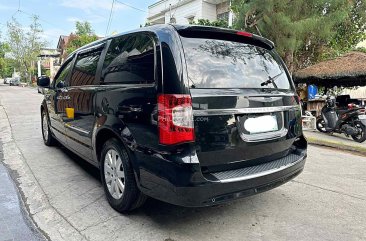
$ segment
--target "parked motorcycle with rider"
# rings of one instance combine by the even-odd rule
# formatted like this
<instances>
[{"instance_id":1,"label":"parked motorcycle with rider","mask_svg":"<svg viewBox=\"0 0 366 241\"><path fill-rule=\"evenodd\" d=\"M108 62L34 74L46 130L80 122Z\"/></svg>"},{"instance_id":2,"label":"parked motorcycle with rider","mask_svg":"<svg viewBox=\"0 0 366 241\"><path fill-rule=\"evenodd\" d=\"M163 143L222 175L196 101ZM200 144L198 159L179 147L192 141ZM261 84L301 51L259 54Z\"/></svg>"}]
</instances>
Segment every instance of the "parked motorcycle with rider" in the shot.
<instances>
[{"instance_id":1,"label":"parked motorcycle with rider","mask_svg":"<svg viewBox=\"0 0 366 241\"><path fill-rule=\"evenodd\" d=\"M347 137L351 136L355 141L361 143L366 140L366 121L365 108L354 105L349 105L347 110L341 110L337 109L336 105L336 101L334 97L327 96L326 100L326 104L321 111L321 115L317 118L316 123L316 127L320 132L327 133L344 133Z\"/></svg>"}]
</instances>

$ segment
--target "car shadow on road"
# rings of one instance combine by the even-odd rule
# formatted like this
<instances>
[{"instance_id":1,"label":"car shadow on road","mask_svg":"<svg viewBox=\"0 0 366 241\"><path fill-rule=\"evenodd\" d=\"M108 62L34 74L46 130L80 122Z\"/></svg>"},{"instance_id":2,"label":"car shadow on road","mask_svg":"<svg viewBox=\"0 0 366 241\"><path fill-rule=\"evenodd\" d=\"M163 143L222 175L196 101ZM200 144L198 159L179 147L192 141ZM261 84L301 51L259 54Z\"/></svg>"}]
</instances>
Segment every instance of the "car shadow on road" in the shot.
<instances>
[{"instance_id":1,"label":"car shadow on road","mask_svg":"<svg viewBox=\"0 0 366 241\"><path fill-rule=\"evenodd\" d=\"M253 199L260 198L260 194L256 196L249 197L217 205L205 207L183 207L170 204L151 198L148 199L144 206L132 213L133 216L146 218L147 217L156 225L163 229L168 229L172 230L192 226L196 226L196 228L201 229L198 225L204 223L209 224L213 223L221 225L228 220L226 217L234 217L240 215L248 215L252 213L253 203Z\"/></svg>"},{"instance_id":2,"label":"car shadow on road","mask_svg":"<svg viewBox=\"0 0 366 241\"><path fill-rule=\"evenodd\" d=\"M85 160L74 153L65 147L59 144L59 148L73 161L82 169L90 176L101 182L100 173L99 169Z\"/></svg>"},{"instance_id":3,"label":"car shadow on road","mask_svg":"<svg viewBox=\"0 0 366 241\"><path fill-rule=\"evenodd\" d=\"M196 207L194 208L178 206L160 201L152 198L148 198L145 204L138 209L133 211L128 214L129 218L138 222L138 220L148 218L153 223L161 228L175 228L180 226L193 225L197 222L201 222L203 219L206 222L212 222L209 220L215 220L225 214L231 213L236 214L240 208L240 212L242 212L253 207L253 199L260 198L261 194L254 196L245 198L222 204L218 204L210 207ZM100 173L99 169L94 166L64 147L59 148L73 161L89 175L94 178L99 182L101 182Z\"/></svg>"}]
</instances>

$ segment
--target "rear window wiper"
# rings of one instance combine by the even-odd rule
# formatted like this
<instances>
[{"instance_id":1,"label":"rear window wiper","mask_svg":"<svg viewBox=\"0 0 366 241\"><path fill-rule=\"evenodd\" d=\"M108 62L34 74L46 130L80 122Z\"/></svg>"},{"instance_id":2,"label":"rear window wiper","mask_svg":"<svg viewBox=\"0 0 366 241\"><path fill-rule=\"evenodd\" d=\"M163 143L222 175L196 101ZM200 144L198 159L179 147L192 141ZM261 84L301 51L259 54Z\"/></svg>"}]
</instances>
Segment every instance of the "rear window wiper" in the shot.
<instances>
[{"instance_id":1,"label":"rear window wiper","mask_svg":"<svg viewBox=\"0 0 366 241\"><path fill-rule=\"evenodd\" d=\"M189 86L191 87L189 88L196 88L196 86L191 77L189 75L188 77L189 81L193 84Z\"/></svg>"},{"instance_id":2,"label":"rear window wiper","mask_svg":"<svg viewBox=\"0 0 366 241\"><path fill-rule=\"evenodd\" d=\"M261 83L261 86L266 86L270 84L273 84L275 88L278 88L276 84L275 85L275 80L285 72L281 71L280 73L272 77L269 76L268 80L265 81Z\"/></svg>"}]
</instances>

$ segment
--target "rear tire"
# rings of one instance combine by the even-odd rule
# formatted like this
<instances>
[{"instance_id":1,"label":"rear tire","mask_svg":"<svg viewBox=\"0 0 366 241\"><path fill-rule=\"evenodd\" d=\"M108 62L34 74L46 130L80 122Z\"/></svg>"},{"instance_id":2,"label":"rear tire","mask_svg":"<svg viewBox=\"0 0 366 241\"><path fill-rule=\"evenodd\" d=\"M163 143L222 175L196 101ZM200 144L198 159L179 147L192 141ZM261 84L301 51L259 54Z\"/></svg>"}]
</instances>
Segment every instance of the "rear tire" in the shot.
<instances>
[{"instance_id":1,"label":"rear tire","mask_svg":"<svg viewBox=\"0 0 366 241\"><path fill-rule=\"evenodd\" d=\"M56 140L52 135L49 125L48 117L46 111L42 110L41 114L41 118L42 134L43 140L45 145L47 146L51 146L55 145L56 141Z\"/></svg>"},{"instance_id":2,"label":"rear tire","mask_svg":"<svg viewBox=\"0 0 366 241\"><path fill-rule=\"evenodd\" d=\"M327 132L325 128L325 123L324 119L320 117L320 119L319 117L316 121L316 127L319 132L325 133Z\"/></svg>"},{"instance_id":3,"label":"rear tire","mask_svg":"<svg viewBox=\"0 0 366 241\"><path fill-rule=\"evenodd\" d=\"M365 141L366 139L366 127L359 121L355 121L355 126L358 130L359 128L360 133L358 135L354 135L352 136L353 140L359 143L361 143Z\"/></svg>"},{"instance_id":4,"label":"rear tire","mask_svg":"<svg viewBox=\"0 0 366 241\"><path fill-rule=\"evenodd\" d=\"M138 189L135 178L132 166L129 158L127 152L120 141L114 138L113 138L105 142L101 152L100 168L103 187L108 201L112 208L121 213L125 213L143 205L147 197Z\"/></svg>"}]
</instances>

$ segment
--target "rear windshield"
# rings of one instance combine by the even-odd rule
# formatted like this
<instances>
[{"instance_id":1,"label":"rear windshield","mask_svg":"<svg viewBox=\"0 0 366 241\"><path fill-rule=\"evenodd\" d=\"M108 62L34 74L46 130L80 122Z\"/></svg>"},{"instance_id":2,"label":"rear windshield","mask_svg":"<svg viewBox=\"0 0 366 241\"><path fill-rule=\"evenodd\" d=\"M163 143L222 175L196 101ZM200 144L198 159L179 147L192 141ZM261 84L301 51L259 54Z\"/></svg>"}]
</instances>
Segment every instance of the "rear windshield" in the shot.
<instances>
[{"instance_id":1,"label":"rear windshield","mask_svg":"<svg viewBox=\"0 0 366 241\"><path fill-rule=\"evenodd\" d=\"M248 44L223 40L195 38L188 38L182 37L182 39L190 84L190 88L264 88L287 89L291 88L290 82L283 67L274 53L266 49Z\"/></svg>"}]
</instances>

